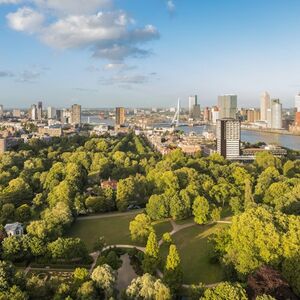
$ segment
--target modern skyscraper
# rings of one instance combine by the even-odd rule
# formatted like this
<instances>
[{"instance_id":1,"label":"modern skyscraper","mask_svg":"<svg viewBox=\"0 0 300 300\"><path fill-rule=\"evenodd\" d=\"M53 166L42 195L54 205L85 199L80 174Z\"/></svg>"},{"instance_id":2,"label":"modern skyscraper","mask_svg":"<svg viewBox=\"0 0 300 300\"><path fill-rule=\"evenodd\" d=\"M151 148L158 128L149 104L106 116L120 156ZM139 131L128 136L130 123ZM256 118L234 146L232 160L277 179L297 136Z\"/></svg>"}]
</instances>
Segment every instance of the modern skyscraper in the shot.
<instances>
[{"instance_id":1,"label":"modern skyscraper","mask_svg":"<svg viewBox=\"0 0 300 300\"><path fill-rule=\"evenodd\" d=\"M115 122L117 126L123 126L125 123L125 108L121 107L117 107L116 110L116 122Z\"/></svg>"},{"instance_id":2,"label":"modern skyscraper","mask_svg":"<svg viewBox=\"0 0 300 300\"><path fill-rule=\"evenodd\" d=\"M200 105L198 103L198 99L197 95L194 95L189 97L189 118L194 119L200 119L201 113Z\"/></svg>"},{"instance_id":3,"label":"modern skyscraper","mask_svg":"<svg viewBox=\"0 0 300 300\"><path fill-rule=\"evenodd\" d=\"M299 94L295 96L295 107L297 112L300 112L300 93L297 93Z\"/></svg>"},{"instance_id":4,"label":"modern skyscraper","mask_svg":"<svg viewBox=\"0 0 300 300\"><path fill-rule=\"evenodd\" d=\"M33 120L37 120L37 107L34 103L31 107L30 112L30 119Z\"/></svg>"},{"instance_id":5,"label":"modern skyscraper","mask_svg":"<svg viewBox=\"0 0 300 300\"><path fill-rule=\"evenodd\" d=\"M64 110L59 109L57 110L56 110L55 114L58 121L60 121L62 124L64 120L63 111Z\"/></svg>"},{"instance_id":6,"label":"modern skyscraper","mask_svg":"<svg viewBox=\"0 0 300 300\"><path fill-rule=\"evenodd\" d=\"M56 109L52 107L48 107L47 110L47 118L50 119L55 119L56 117Z\"/></svg>"},{"instance_id":7,"label":"modern skyscraper","mask_svg":"<svg viewBox=\"0 0 300 300\"><path fill-rule=\"evenodd\" d=\"M38 102L37 111L37 118L40 122L42 120L43 106L42 102L40 102L42 101Z\"/></svg>"},{"instance_id":8,"label":"modern skyscraper","mask_svg":"<svg viewBox=\"0 0 300 300\"><path fill-rule=\"evenodd\" d=\"M81 105L75 104L73 106L72 104L71 111L71 124L76 125L81 125Z\"/></svg>"},{"instance_id":9,"label":"modern skyscraper","mask_svg":"<svg viewBox=\"0 0 300 300\"><path fill-rule=\"evenodd\" d=\"M201 118L201 109L199 104L195 104L197 105L194 105L193 109L193 113L192 118L195 120L199 119L198 120Z\"/></svg>"},{"instance_id":10,"label":"modern skyscraper","mask_svg":"<svg viewBox=\"0 0 300 300\"><path fill-rule=\"evenodd\" d=\"M270 128L272 127L272 112L271 108L268 108L267 111L267 120L266 118L267 127Z\"/></svg>"},{"instance_id":11,"label":"modern skyscraper","mask_svg":"<svg viewBox=\"0 0 300 300\"><path fill-rule=\"evenodd\" d=\"M4 112L3 105L0 105L0 118L3 118Z\"/></svg>"},{"instance_id":12,"label":"modern skyscraper","mask_svg":"<svg viewBox=\"0 0 300 300\"><path fill-rule=\"evenodd\" d=\"M240 156L241 129L241 124L239 120L230 118L217 119L217 152L224 157L228 159L235 158Z\"/></svg>"},{"instance_id":13,"label":"modern skyscraper","mask_svg":"<svg viewBox=\"0 0 300 300\"><path fill-rule=\"evenodd\" d=\"M258 109L253 108L251 109L247 109L247 121L251 123L252 123L256 122L260 120L260 110Z\"/></svg>"},{"instance_id":14,"label":"modern skyscraper","mask_svg":"<svg viewBox=\"0 0 300 300\"><path fill-rule=\"evenodd\" d=\"M203 117L204 121L208 122L211 121L211 108L207 107L206 106L204 110Z\"/></svg>"},{"instance_id":15,"label":"modern skyscraper","mask_svg":"<svg viewBox=\"0 0 300 300\"><path fill-rule=\"evenodd\" d=\"M223 95L218 97L218 105L220 112L220 116L219 114L220 119L225 118L231 118L236 119L237 109L237 95Z\"/></svg>"},{"instance_id":16,"label":"modern skyscraper","mask_svg":"<svg viewBox=\"0 0 300 300\"><path fill-rule=\"evenodd\" d=\"M193 106L197 103L197 97L196 95L194 96L189 96L189 115L191 118L193 110Z\"/></svg>"},{"instance_id":17,"label":"modern skyscraper","mask_svg":"<svg viewBox=\"0 0 300 300\"><path fill-rule=\"evenodd\" d=\"M271 102L271 128L276 129L282 129L282 104L281 104L279 99L272 99Z\"/></svg>"},{"instance_id":18,"label":"modern skyscraper","mask_svg":"<svg viewBox=\"0 0 300 300\"><path fill-rule=\"evenodd\" d=\"M260 119L263 121L267 121L268 117L267 118L268 109L270 109L270 95L266 92L264 92L261 97L261 115Z\"/></svg>"},{"instance_id":19,"label":"modern skyscraper","mask_svg":"<svg viewBox=\"0 0 300 300\"><path fill-rule=\"evenodd\" d=\"M219 108L217 106L213 106L215 107L212 107L212 112L211 110L212 116L212 122L215 126L217 122L217 121L219 118Z\"/></svg>"},{"instance_id":20,"label":"modern skyscraper","mask_svg":"<svg viewBox=\"0 0 300 300\"><path fill-rule=\"evenodd\" d=\"M72 124L72 113L71 109L63 109L62 112L62 117L61 122L64 124Z\"/></svg>"}]
</instances>

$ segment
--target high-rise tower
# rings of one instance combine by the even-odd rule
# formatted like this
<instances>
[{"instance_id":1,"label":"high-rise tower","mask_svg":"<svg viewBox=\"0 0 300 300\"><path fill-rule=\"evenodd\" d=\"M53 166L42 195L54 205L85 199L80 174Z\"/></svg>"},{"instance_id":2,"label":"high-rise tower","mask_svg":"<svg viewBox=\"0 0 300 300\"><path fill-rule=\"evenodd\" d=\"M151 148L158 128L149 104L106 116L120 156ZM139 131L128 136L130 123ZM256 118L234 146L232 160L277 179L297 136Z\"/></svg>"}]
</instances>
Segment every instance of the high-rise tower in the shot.
<instances>
[{"instance_id":1,"label":"high-rise tower","mask_svg":"<svg viewBox=\"0 0 300 300\"><path fill-rule=\"evenodd\" d=\"M81 125L81 105L75 104L73 106L72 104L71 111L71 124L76 125L74 126L78 125Z\"/></svg>"},{"instance_id":2,"label":"high-rise tower","mask_svg":"<svg viewBox=\"0 0 300 300\"><path fill-rule=\"evenodd\" d=\"M221 95L223 96L219 96L218 99L219 115L220 119L225 118L231 118L236 119L237 107L237 95Z\"/></svg>"},{"instance_id":3,"label":"high-rise tower","mask_svg":"<svg viewBox=\"0 0 300 300\"><path fill-rule=\"evenodd\" d=\"M116 110L116 126L121 126L125 125L125 108L123 107L117 107Z\"/></svg>"},{"instance_id":4,"label":"high-rise tower","mask_svg":"<svg viewBox=\"0 0 300 300\"><path fill-rule=\"evenodd\" d=\"M281 104L279 99L272 99L271 104L271 128L276 129L282 129L282 104Z\"/></svg>"},{"instance_id":5,"label":"high-rise tower","mask_svg":"<svg viewBox=\"0 0 300 300\"><path fill-rule=\"evenodd\" d=\"M241 124L239 120L230 118L217 119L217 152L224 157L228 159L233 158L239 157L240 155L241 129Z\"/></svg>"},{"instance_id":6,"label":"high-rise tower","mask_svg":"<svg viewBox=\"0 0 300 300\"><path fill-rule=\"evenodd\" d=\"M38 102L37 111L37 118L40 122L42 119L43 105L41 101Z\"/></svg>"},{"instance_id":7,"label":"high-rise tower","mask_svg":"<svg viewBox=\"0 0 300 300\"><path fill-rule=\"evenodd\" d=\"M268 120L268 109L272 108L270 106L271 101L270 100L270 95L266 92L264 92L261 97L261 108L260 119L267 122Z\"/></svg>"}]
</instances>

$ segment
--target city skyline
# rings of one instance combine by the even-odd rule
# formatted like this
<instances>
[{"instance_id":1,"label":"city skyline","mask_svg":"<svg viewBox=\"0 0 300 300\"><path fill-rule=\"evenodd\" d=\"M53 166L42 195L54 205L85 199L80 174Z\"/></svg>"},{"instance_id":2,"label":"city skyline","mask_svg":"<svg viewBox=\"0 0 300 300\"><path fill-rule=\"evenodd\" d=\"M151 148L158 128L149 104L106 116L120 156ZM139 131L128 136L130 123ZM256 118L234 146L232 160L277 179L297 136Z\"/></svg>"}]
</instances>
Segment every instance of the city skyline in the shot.
<instances>
[{"instance_id":1,"label":"city skyline","mask_svg":"<svg viewBox=\"0 0 300 300\"><path fill-rule=\"evenodd\" d=\"M259 107L261 93L266 90L274 98L279 98L285 107L293 107L295 95L299 93L300 87L297 71L300 66L298 59L300 44L297 40L300 22L298 18L300 3L293 1L244 1L230 0L223 3L216 1L170 1L156 0L140 3L136 1L100 0L89 1L79 10L81 1L32 0L26 1L0 0L0 86L1 90L0 103L9 108L22 106L27 107L41 99L50 106L69 106L74 102L86 107L112 107L116 106L137 107L165 107L176 106L177 98L188 99L189 95L197 94L201 107L216 105L218 95L232 93L238 95L239 106Z\"/></svg>"}]
</instances>

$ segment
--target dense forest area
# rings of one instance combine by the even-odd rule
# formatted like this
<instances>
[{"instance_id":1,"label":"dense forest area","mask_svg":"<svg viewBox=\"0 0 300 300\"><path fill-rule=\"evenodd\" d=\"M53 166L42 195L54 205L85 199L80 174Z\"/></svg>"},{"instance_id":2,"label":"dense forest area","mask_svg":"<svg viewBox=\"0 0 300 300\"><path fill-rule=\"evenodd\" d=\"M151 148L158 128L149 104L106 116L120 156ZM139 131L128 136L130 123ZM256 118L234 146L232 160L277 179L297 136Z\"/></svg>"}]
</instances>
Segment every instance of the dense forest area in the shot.
<instances>
[{"instance_id":1,"label":"dense forest area","mask_svg":"<svg viewBox=\"0 0 300 300\"><path fill-rule=\"evenodd\" d=\"M157 241L150 224L154 221L170 218L177 221L192 218L198 225L218 221L224 216L233 216L231 225L219 231L211 241L215 250L211 257L225 266L228 281L215 288L203 290L199 288L198 299L218 299L218 293L235 295L225 299L247 299L243 285L251 273L266 265L277 271L288 281L295 294L300 295L300 161L292 158L280 159L267 152L260 153L252 164L231 163L217 154L207 157L185 155L178 149L163 157L151 149L144 138L131 133L125 136L54 138L49 144L35 139L0 157L0 185L1 255L3 260L0 265L0 299L40 299L41 283L34 277L27 279L19 273L15 273L14 268L10 263L53 262L71 261L79 257L81 264L90 263L90 258L86 245L78 238L68 238L64 236L78 216L116 211L125 212L132 206L144 208L144 213L138 215L130 225L133 238L147 243L148 250L143 261L144 275L127 290L125 299L167 299L176 294L182 284L179 265L175 263L177 255L176 248L170 245L169 266L163 281L155 278L157 255ZM77 269L71 282L63 283L52 282L51 286L43 287L46 299L113 299L112 287L115 280L111 267L105 264L96 268L91 276L82 268ZM24 225L25 235L5 237L4 225L18 221ZM143 284L156 285L155 291L150 298L141 296L138 290ZM101 187L102 181L117 181L117 188Z\"/></svg>"}]
</instances>

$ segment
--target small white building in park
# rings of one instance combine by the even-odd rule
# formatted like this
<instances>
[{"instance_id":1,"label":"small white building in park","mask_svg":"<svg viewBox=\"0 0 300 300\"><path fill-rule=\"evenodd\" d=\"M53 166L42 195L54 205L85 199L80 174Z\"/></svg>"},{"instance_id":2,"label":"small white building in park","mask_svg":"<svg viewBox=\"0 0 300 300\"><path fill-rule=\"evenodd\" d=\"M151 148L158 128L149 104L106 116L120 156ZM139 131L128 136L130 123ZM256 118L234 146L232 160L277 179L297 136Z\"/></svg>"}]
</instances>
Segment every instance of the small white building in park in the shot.
<instances>
[{"instance_id":1,"label":"small white building in park","mask_svg":"<svg viewBox=\"0 0 300 300\"><path fill-rule=\"evenodd\" d=\"M21 223L17 222L16 223L6 224L5 227L4 227L7 234L7 236L22 236L24 232L23 225Z\"/></svg>"}]
</instances>

